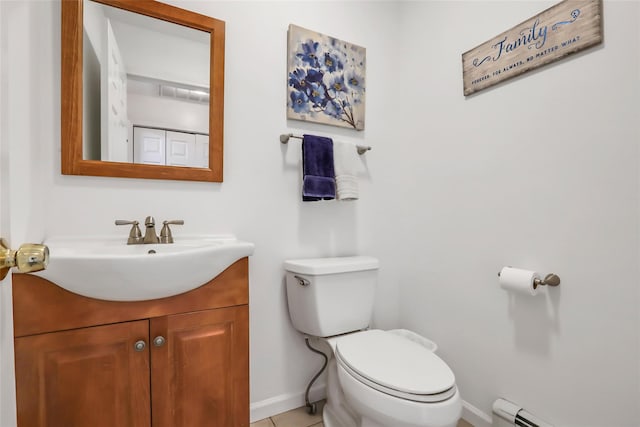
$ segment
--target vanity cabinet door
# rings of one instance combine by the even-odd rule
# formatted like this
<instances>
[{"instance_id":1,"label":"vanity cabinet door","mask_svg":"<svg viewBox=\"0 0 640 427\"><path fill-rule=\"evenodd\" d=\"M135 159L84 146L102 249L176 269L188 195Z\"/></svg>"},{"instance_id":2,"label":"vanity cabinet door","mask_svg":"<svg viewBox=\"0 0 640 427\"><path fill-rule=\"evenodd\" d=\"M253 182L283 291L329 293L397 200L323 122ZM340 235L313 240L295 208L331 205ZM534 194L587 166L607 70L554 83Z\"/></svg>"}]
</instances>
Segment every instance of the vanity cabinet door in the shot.
<instances>
[{"instance_id":1,"label":"vanity cabinet door","mask_svg":"<svg viewBox=\"0 0 640 427\"><path fill-rule=\"evenodd\" d=\"M248 305L194 312L151 319L151 358L152 418L154 427L198 426L243 427L249 425L249 380Z\"/></svg>"},{"instance_id":2,"label":"vanity cabinet door","mask_svg":"<svg viewBox=\"0 0 640 427\"><path fill-rule=\"evenodd\" d=\"M142 320L22 337L15 339L17 408L19 427L112 427L117 426L150 427L148 320ZM140 352L134 348L137 341L144 341L146 345Z\"/></svg>"}]
</instances>

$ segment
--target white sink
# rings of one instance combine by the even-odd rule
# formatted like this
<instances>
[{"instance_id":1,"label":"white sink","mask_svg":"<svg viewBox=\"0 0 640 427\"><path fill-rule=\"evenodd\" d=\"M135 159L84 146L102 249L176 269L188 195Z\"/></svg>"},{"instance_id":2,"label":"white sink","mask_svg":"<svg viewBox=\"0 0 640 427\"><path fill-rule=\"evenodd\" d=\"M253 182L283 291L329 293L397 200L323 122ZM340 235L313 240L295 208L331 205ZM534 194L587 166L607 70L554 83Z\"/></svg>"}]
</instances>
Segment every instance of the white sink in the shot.
<instances>
[{"instance_id":1,"label":"white sink","mask_svg":"<svg viewBox=\"0 0 640 427\"><path fill-rule=\"evenodd\" d=\"M156 299L180 294L199 287L214 278L236 261L252 254L254 250L254 244L238 240L230 235L217 236L202 235L198 236L174 237L174 244L152 244L126 245L126 237L102 237L54 238L44 241L50 251L50 258L48 268L35 274L50 281L71 292L88 297L105 300L120 301L136 301Z\"/></svg>"}]
</instances>

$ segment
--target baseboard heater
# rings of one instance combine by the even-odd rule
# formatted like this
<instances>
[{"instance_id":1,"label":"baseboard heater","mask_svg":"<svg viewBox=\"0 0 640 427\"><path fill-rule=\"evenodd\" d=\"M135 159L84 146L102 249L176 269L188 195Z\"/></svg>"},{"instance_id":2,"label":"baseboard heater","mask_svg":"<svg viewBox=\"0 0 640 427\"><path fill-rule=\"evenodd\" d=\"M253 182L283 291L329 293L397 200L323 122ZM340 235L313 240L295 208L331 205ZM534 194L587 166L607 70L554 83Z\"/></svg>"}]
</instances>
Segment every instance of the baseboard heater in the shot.
<instances>
[{"instance_id":1,"label":"baseboard heater","mask_svg":"<svg viewBox=\"0 0 640 427\"><path fill-rule=\"evenodd\" d=\"M493 403L493 411L496 415L505 420L510 422L513 425L521 427L555 427L550 424L529 413L520 406L504 399L500 398Z\"/></svg>"}]
</instances>

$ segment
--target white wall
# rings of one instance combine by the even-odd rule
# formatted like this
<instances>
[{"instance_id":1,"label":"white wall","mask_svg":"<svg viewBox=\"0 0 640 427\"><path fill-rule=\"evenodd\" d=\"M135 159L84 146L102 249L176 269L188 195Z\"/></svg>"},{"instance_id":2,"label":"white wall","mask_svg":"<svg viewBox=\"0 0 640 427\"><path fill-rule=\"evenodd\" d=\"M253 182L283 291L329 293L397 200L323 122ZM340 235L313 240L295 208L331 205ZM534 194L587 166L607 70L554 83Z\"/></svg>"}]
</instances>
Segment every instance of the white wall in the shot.
<instances>
[{"instance_id":1,"label":"white wall","mask_svg":"<svg viewBox=\"0 0 640 427\"><path fill-rule=\"evenodd\" d=\"M127 116L131 125L157 127L196 132L207 134L209 133L209 109L207 104L198 103L165 97L146 95L128 92Z\"/></svg>"},{"instance_id":2,"label":"white wall","mask_svg":"<svg viewBox=\"0 0 640 427\"><path fill-rule=\"evenodd\" d=\"M408 96L400 129L403 140L414 140L415 155L385 159L405 163L403 180L408 183L413 215L407 216L401 241L406 242L407 268L402 273L400 312L401 324L433 338L455 373L464 400L489 415L492 401L500 395L524 406L527 410L559 427L638 426L640 396L638 295L639 155L640 84L638 2L604 1L604 44L471 97L462 97L461 54L551 6L557 2L461 2L416 2L403 5L404 79ZM498 286L497 273L505 264L560 275L563 284L534 298L510 296Z\"/></svg>"},{"instance_id":3,"label":"white wall","mask_svg":"<svg viewBox=\"0 0 640 427\"><path fill-rule=\"evenodd\" d=\"M303 338L290 326L284 294L282 262L287 258L365 253L385 258L387 280L381 288L376 317L378 324L390 326L396 324L397 284L389 269L397 248L393 245L377 250L376 241L391 242L394 229L382 227L387 221L375 213L387 199L376 200L373 181L383 179L387 169L382 157L374 155L379 147L392 140L394 111L388 112L389 95L393 92L394 62L389 60L394 37L381 29L394 20L398 10L393 3L370 4L364 14L359 3L341 3L339 11L314 2L173 2L179 5L226 21L226 44L224 184L64 176L60 175L60 3L51 1L19 2L28 15L28 23L15 30L13 38L28 41L19 45L25 54L38 59L24 76L31 90L38 93L38 103L30 110L19 110L24 128L33 132L25 141L27 147L36 146L39 152L32 158L35 171L30 184L42 194L44 211L33 211L43 223L35 240L63 234L112 234L126 239L127 231L112 224L115 218L142 220L146 215L154 215L157 220L183 218L186 224L174 233L233 233L242 239L254 242L257 250L250 260L251 344L251 400L254 405L254 417L260 417L303 404L302 396L308 381L322 362L304 346ZM286 30L292 22L368 47L368 61L367 132L358 132L286 121ZM302 203L300 195L300 140L293 140L287 145L279 144L279 134L287 132L301 133L306 131L326 134L372 145L375 149L363 159L368 169L361 179L361 201L354 203ZM27 205L25 214L32 215Z\"/></svg>"},{"instance_id":4,"label":"white wall","mask_svg":"<svg viewBox=\"0 0 640 427\"><path fill-rule=\"evenodd\" d=\"M559 426L631 426L639 416L638 283L639 247L638 64L638 3L606 2L604 45L467 99L463 98L460 54L548 7L550 2L209 2L175 0L170 3L226 20L225 171L223 184L60 176L60 44L60 2L19 2L24 17L10 32L20 49L10 50L6 64L16 59L27 71L9 78L27 88L26 105L12 110L18 158L31 159L28 178L17 182L43 198L22 200L15 237L35 240L61 234L111 234L126 237L126 231L113 225L114 218L185 219L185 225L175 233L230 232L257 245L250 262L251 322L251 398L256 418L301 404L304 387L321 362L304 347L302 337L289 325L284 290L282 261L287 258L361 253L382 259L375 322L378 327L408 326L438 342L441 354L454 369L464 400L488 415L494 398L502 396L522 404L531 412ZM286 120L286 30L290 22L367 47L367 130L361 133ZM301 203L300 198L300 142L279 145L278 134L312 132L369 144L374 148L362 158L367 168L361 179L361 200L354 203ZM559 273L563 285L539 298L510 301L497 285L496 273L505 264Z\"/></svg>"},{"instance_id":5,"label":"white wall","mask_svg":"<svg viewBox=\"0 0 640 427\"><path fill-rule=\"evenodd\" d=\"M192 30L196 35L186 38L175 35L164 34L154 30L135 25L112 19L111 24L122 54L127 74L135 75L204 87L209 87L209 60L210 54L207 34L197 30ZM152 18L147 18L143 21L148 21Z\"/></svg>"}]
</instances>

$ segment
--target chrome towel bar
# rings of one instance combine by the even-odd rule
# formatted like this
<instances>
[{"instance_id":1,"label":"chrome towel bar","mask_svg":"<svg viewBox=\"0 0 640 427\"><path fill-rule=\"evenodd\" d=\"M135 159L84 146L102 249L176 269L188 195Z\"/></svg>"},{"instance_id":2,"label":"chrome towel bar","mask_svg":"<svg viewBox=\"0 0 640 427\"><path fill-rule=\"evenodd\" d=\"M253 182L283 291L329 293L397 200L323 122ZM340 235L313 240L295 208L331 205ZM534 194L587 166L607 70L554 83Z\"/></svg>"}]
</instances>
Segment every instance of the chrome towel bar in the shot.
<instances>
[{"instance_id":1,"label":"chrome towel bar","mask_svg":"<svg viewBox=\"0 0 640 427\"><path fill-rule=\"evenodd\" d=\"M287 134L281 134L280 137L280 142L283 144L287 144L290 138L303 139L303 136L299 135L295 135L291 133ZM356 145L357 152L361 155L365 153L370 150L371 150L371 146Z\"/></svg>"}]
</instances>

